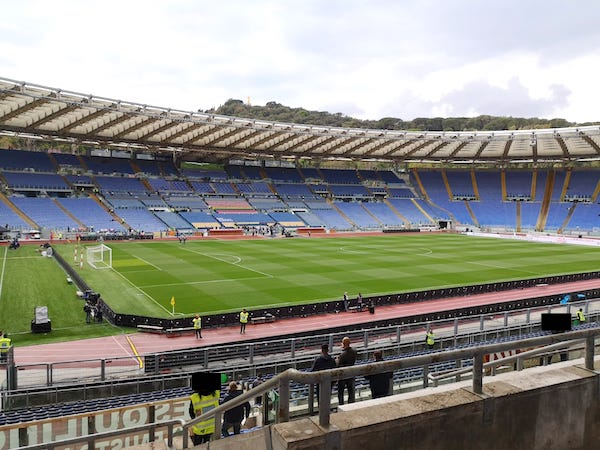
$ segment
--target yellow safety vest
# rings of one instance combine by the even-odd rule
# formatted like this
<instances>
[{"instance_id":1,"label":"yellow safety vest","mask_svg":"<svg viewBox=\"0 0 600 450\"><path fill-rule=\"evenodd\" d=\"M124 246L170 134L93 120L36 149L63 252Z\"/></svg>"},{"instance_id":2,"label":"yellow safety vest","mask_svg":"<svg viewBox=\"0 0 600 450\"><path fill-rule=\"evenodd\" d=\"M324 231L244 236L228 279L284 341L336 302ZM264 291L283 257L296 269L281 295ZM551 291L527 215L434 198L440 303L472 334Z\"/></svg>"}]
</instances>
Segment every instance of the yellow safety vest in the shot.
<instances>
[{"instance_id":1,"label":"yellow safety vest","mask_svg":"<svg viewBox=\"0 0 600 450\"><path fill-rule=\"evenodd\" d=\"M248 322L248 318L249 314L248 312L241 312L240 315L240 322L242 323L246 323Z\"/></svg>"},{"instance_id":2,"label":"yellow safety vest","mask_svg":"<svg viewBox=\"0 0 600 450\"><path fill-rule=\"evenodd\" d=\"M580 322L585 322L585 316L583 312L584 311L577 311L577 317Z\"/></svg>"},{"instance_id":3,"label":"yellow safety vest","mask_svg":"<svg viewBox=\"0 0 600 450\"><path fill-rule=\"evenodd\" d=\"M200 317L198 318L194 318L193 321L193 325L195 329L201 329L201 319Z\"/></svg>"},{"instance_id":4,"label":"yellow safety vest","mask_svg":"<svg viewBox=\"0 0 600 450\"><path fill-rule=\"evenodd\" d=\"M426 339L427 346L428 345L434 345L435 340L434 338L434 334L432 333L428 333Z\"/></svg>"},{"instance_id":5,"label":"yellow safety vest","mask_svg":"<svg viewBox=\"0 0 600 450\"><path fill-rule=\"evenodd\" d=\"M11 340L10 338L2 337L4 338L0 338L0 353L7 353L11 345Z\"/></svg>"},{"instance_id":6,"label":"yellow safety vest","mask_svg":"<svg viewBox=\"0 0 600 450\"><path fill-rule=\"evenodd\" d=\"M195 413L197 417L219 406L220 391L215 391L211 396L202 396L197 393L192 394L190 398ZM206 420L199 422L192 427L192 430L195 435L200 435L213 434L215 430L215 418L213 417Z\"/></svg>"}]
</instances>

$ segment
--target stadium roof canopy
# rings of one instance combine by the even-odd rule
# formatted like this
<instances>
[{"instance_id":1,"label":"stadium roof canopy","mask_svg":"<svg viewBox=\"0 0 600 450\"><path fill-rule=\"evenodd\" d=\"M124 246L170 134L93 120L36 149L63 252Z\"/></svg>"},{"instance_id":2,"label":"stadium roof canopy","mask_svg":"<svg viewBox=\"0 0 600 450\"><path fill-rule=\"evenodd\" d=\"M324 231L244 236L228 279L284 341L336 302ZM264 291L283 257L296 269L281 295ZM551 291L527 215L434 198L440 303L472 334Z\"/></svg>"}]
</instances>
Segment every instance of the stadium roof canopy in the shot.
<instances>
[{"instance_id":1,"label":"stadium roof canopy","mask_svg":"<svg viewBox=\"0 0 600 450\"><path fill-rule=\"evenodd\" d=\"M272 122L164 108L78 93L0 78L0 133L22 136L151 154L174 155L188 161L224 161L232 158L253 159L293 159L386 161L402 163L427 162L472 162L508 164L522 162L581 162L600 159L600 126L572 128L482 132L435 132L357 129Z\"/></svg>"}]
</instances>

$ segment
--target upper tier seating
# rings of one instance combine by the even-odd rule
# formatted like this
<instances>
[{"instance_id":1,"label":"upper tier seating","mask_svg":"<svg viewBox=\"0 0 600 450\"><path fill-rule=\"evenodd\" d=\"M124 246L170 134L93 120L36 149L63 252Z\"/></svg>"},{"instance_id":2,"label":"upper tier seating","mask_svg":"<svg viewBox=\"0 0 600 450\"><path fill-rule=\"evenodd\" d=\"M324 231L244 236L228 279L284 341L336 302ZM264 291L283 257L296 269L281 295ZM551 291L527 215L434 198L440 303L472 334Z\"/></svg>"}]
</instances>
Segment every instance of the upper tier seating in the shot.
<instances>
[{"instance_id":1,"label":"upper tier seating","mask_svg":"<svg viewBox=\"0 0 600 450\"><path fill-rule=\"evenodd\" d=\"M226 180L229 178L227 172L223 170L208 170L196 169L184 168L181 172L183 176L191 180L203 180L207 181L220 180Z\"/></svg>"},{"instance_id":2,"label":"upper tier seating","mask_svg":"<svg viewBox=\"0 0 600 450\"><path fill-rule=\"evenodd\" d=\"M178 209L185 208L193 210L208 210L209 208L205 201L201 197L195 196L177 196L172 196L166 197L167 204L174 208Z\"/></svg>"},{"instance_id":3,"label":"upper tier seating","mask_svg":"<svg viewBox=\"0 0 600 450\"><path fill-rule=\"evenodd\" d=\"M305 181L313 179L315 180L319 180L324 181L324 180L320 173L318 169L314 168L299 168L301 175Z\"/></svg>"},{"instance_id":4,"label":"upper tier seating","mask_svg":"<svg viewBox=\"0 0 600 450\"><path fill-rule=\"evenodd\" d=\"M251 206L257 210L269 211L270 210L286 210L287 206L284 202L277 198L252 197L254 198L248 198L248 201Z\"/></svg>"},{"instance_id":5,"label":"upper tier seating","mask_svg":"<svg viewBox=\"0 0 600 450\"><path fill-rule=\"evenodd\" d=\"M270 195L274 195L270 188L268 184L265 182L254 181L256 182L237 182L236 186L242 194L253 194Z\"/></svg>"},{"instance_id":6,"label":"upper tier seating","mask_svg":"<svg viewBox=\"0 0 600 450\"><path fill-rule=\"evenodd\" d=\"M314 198L315 195L309 188L306 184L287 183L285 184L275 184L274 187L279 195L284 198L300 197L305 198Z\"/></svg>"},{"instance_id":7,"label":"upper tier seating","mask_svg":"<svg viewBox=\"0 0 600 450\"><path fill-rule=\"evenodd\" d=\"M333 197L359 198L372 198L373 194L366 189L363 185L348 185L330 184L329 189Z\"/></svg>"},{"instance_id":8,"label":"upper tier seating","mask_svg":"<svg viewBox=\"0 0 600 450\"><path fill-rule=\"evenodd\" d=\"M236 195L237 193L236 189L235 188L232 183L226 182L212 182L211 184L215 193L220 194L225 194L225 195L229 194Z\"/></svg>"},{"instance_id":9,"label":"upper tier seating","mask_svg":"<svg viewBox=\"0 0 600 450\"><path fill-rule=\"evenodd\" d=\"M567 199L590 199L596 187L600 181L600 176L598 171L572 171L566 195Z\"/></svg>"},{"instance_id":10,"label":"upper tier seating","mask_svg":"<svg viewBox=\"0 0 600 450\"><path fill-rule=\"evenodd\" d=\"M17 191L38 191L42 190L46 191L63 192L68 192L72 190L70 186L66 182L63 177L57 174L21 172L1 172L7 183L9 189Z\"/></svg>"},{"instance_id":11,"label":"upper tier seating","mask_svg":"<svg viewBox=\"0 0 600 450\"><path fill-rule=\"evenodd\" d=\"M454 171L446 170L445 172L451 191L454 196L468 196L474 198L475 196L470 172L460 171Z\"/></svg>"},{"instance_id":12,"label":"upper tier seating","mask_svg":"<svg viewBox=\"0 0 600 450\"><path fill-rule=\"evenodd\" d=\"M361 183L356 170L334 169L319 169L322 175L324 180L328 183L333 184L352 184L356 185Z\"/></svg>"},{"instance_id":13,"label":"upper tier seating","mask_svg":"<svg viewBox=\"0 0 600 450\"><path fill-rule=\"evenodd\" d=\"M59 153L52 153L50 157L54 159L60 167L70 167L74 168L83 169L80 161L78 156L73 154Z\"/></svg>"},{"instance_id":14,"label":"upper tier seating","mask_svg":"<svg viewBox=\"0 0 600 450\"><path fill-rule=\"evenodd\" d=\"M256 166L243 166L243 167L241 171L243 175L243 179L256 180L262 180L263 178L261 174L261 168ZM232 178L236 178L238 177L234 177Z\"/></svg>"},{"instance_id":15,"label":"upper tier seating","mask_svg":"<svg viewBox=\"0 0 600 450\"><path fill-rule=\"evenodd\" d=\"M506 188L507 196L509 197L530 198L532 189L532 172L528 171L515 171L507 170L505 173Z\"/></svg>"},{"instance_id":16,"label":"upper tier seating","mask_svg":"<svg viewBox=\"0 0 600 450\"><path fill-rule=\"evenodd\" d=\"M89 188L94 187L94 182L90 176L84 175L74 175L68 174L63 177L67 180L67 182L76 188L79 187L84 187Z\"/></svg>"},{"instance_id":17,"label":"upper tier seating","mask_svg":"<svg viewBox=\"0 0 600 450\"><path fill-rule=\"evenodd\" d=\"M148 178L147 180L151 187L155 191L163 193L178 192L193 192L192 188L184 181L174 180L169 180L161 178Z\"/></svg>"},{"instance_id":18,"label":"upper tier seating","mask_svg":"<svg viewBox=\"0 0 600 450\"><path fill-rule=\"evenodd\" d=\"M104 157L89 157L82 157L83 163L88 170L96 174L103 174L107 175L116 174L129 174L133 175L135 172L128 159L123 159Z\"/></svg>"},{"instance_id":19,"label":"upper tier seating","mask_svg":"<svg viewBox=\"0 0 600 450\"><path fill-rule=\"evenodd\" d=\"M96 176L95 179L97 185L102 192L117 192L140 193L148 193L148 191L139 179L135 178L104 176Z\"/></svg>"},{"instance_id":20,"label":"upper tier seating","mask_svg":"<svg viewBox=\"0 0 600 450\"><path fill-rule=\"evenodd\" d=\"M55 172L56 170L47 153L43 152L16 150L0 149L0 167L4 170L14 170L18 171L33 170L39 172Z\"/></svg>"},{"instance_id":21,"label":"upper tier seating","mask_svg":"<svg viewBox=\"0 0 600 450\"><path fill-rule=\"evenodd\" d=\"M298 169L294 168L285 168L269 167L265 167L265 172L268 178L275 182L302 183L303 181L302 177Z\"/></svg>"}]
</instances>

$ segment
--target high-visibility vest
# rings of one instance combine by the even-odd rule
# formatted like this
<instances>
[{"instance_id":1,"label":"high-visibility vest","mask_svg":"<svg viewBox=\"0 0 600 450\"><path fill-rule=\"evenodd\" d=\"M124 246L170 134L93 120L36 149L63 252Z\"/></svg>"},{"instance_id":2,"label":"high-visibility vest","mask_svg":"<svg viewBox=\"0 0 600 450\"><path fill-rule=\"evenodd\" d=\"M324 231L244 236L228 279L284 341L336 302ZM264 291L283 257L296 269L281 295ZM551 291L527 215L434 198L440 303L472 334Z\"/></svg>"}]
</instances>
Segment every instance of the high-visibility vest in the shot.
<instances>
[{"instance_id":1,"label":"high-visibility vest","mask_svg":"<svg viewBox=\"0 0 600 450\"><path fill-rule=\"evenodd\" d=\"M193 319L193 325L195 329L201 329L201 318L199 317Z\"/></svg>"},{"instance_id":2,"label":"high-visibility vest","mask_svg":"<svg viewBox=\"0 0 600 450\"><path fill-rule=\"evenodd\" d=\"M242 323L246 323L248 322L248 318L249 314L248 312L241 312L240 315L240 322Z\"/></svg>"},{"instance_id":3,"label":"high-visibility vest","mask_svg":"<svg viewBox=\"0 0 600 450\"><path fill-rule=\"evenodd\" d=\"M220 391L214 391L212 395L206 396L202 396L198 393L192 394L190 398L196 417L218 407L219 403ZM213 434L215 430L215 418L213 417L206 420L196 423L192 428L193 433L196 435L200 435Z\"/></svg>"},{"instance_id":4,"label":"high-visibility vest","mask_svg":"<svg viewBox=\"0 0 600 450\"><path fill-rule=\"evenodd\" d=\"M427 345L434 345L435 340L434 335L434 334L430 332L431 333L427 333L426 340Z\"/></svg>"},{"instance_id":5,"label":"high-visibility vest","mask_svg":"<svg viewBox=\"0 0 600 450\"><path fill-rule=\"evenodd\" d=\"M577 314L577 319L581 322L585 322L585 316L583 312L584 311L577 311L576 316Z\"/></svg>"},{"instance_id":6,"label":"high-visibility vest","mask_svg":"<svg viewBox=\"0 0 600 450\"><path fill-rule=\"evenodd\" d=\"M0 337L0 353L7 353L11 345L11 339L6 337L2 337L1 339Z\"/></svg>"}]
</instances>

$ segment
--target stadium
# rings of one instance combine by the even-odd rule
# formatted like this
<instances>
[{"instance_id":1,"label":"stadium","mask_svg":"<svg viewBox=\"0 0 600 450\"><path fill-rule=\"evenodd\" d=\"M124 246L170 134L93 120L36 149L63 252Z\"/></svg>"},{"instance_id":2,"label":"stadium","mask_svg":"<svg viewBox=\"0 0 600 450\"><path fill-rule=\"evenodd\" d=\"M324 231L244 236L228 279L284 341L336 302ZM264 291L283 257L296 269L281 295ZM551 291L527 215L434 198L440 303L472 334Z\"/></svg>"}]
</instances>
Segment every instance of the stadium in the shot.
<instances>
[{"instance_id":1,"label":"stadium","mask_svg":"<svg viewBox=\"0 0 600 450\"><path fill-rule=\"evenodd\" d=\"M29 144L29 148L0 149L2 191L0 215L5 242L0 325L14 341L6 367L3 409L17 418L33 405L40 409L49 399L46 386L53 386L53 402L72 404L74 380L67 367L77 356L40 371L44 359L25 362L29 344L43 345L86 336L146 335L155 342L169 340L169 347L112 359L85 363L93 374L74 373L94 381L85 397L120 397L105 386L116 386L126 378L136 378L135 388L124 383L120 392L182 389L159 399L175 411L194 371L218 371L249 384L260 373L270 373L279 403L289 407L272 421L289 424L292 401L313 414L313 391L276 384L286 369L299 371L294 377L302 378L324 339L333 347L345 334L360 342L361 359L368 361L374 345L382 347L395 374L399 376L403 355L421 369L401 382L411 385L431 378L425 368L435 360L452 362L436 371L450 371L455 361L468 359L457 344L474 341L496 350L492 334L540 341L503 344L512 359L522 350L557 343L541 328L541 312L571 313L571 308L585 307L589 323L572 331L588 342L584 349L573 344L569 357L586 356L586 369L593 365L600 234L599 127L477 132L424 132L337 128L270 122L144 105L0 78L0 133ZM47 443L20 436L51 418L29 417L30 425L1 424L4 448ZM241 308L249 309L252 330L276 328L272 336L253 334L245 344L237 332ZM449 357L417 352L425 327L442 330L437 349ZM193 315L202 314L204 334L219 335L212 344L191 342ZM98 323L87 325L82 308L85 301L93 302ZM119 410L123 417L131 413L126 405L106 402L93 411ZM565 353L564 346L536 352L534 359ZM132 431L122 424L121 434L149 436L150 428ZM491 302L470 304L467 300L495 295ZM476 369L472 368L474 392L480 391ZM182 425L169 422L169 436ZM321 426L331 418L319 410ZM452 298L453 304L442 306L436 302ZM263 424L269 424L269 414L262 411ZM476 358L466 366L484 364Z\"/></svg>"}]
</instances>

